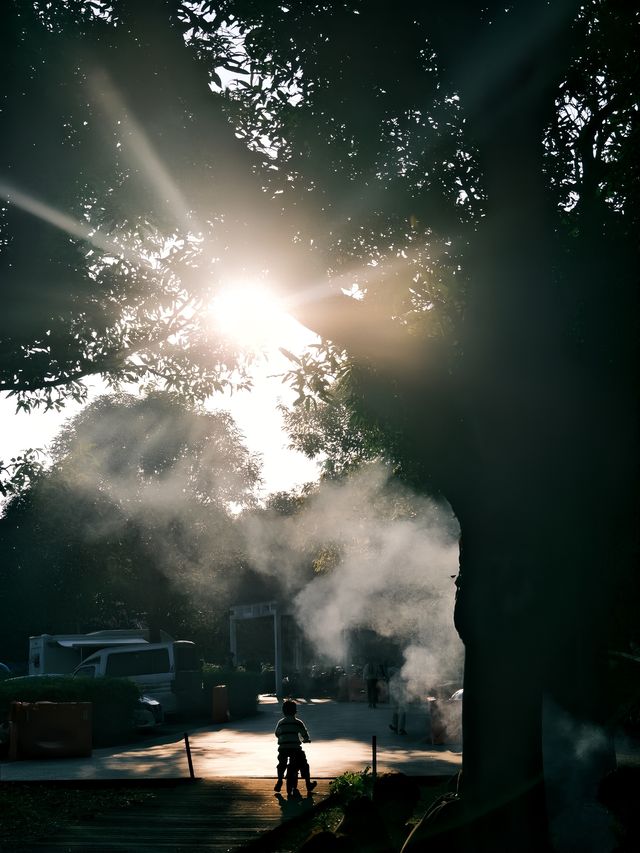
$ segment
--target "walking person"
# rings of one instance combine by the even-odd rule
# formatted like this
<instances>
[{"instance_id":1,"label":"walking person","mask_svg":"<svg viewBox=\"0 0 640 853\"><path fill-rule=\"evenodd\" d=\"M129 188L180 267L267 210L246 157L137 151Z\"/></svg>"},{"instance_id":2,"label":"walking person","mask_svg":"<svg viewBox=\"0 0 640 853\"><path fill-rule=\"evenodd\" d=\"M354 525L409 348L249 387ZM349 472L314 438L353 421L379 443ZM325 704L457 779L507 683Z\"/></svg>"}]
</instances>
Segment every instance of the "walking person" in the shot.
<instances>
[{"instance_id":1,"label":"walking person","mask_svg":"<svg viewBox=\"0 0 640 853\"><path fill-rule=\"evenodd\" d=\"M363 680L365 681L367 694L368 708L377 708L378 691L377 687L378 681L378 667L373 660L368 660L363 669Z\"/></svg>"},{"instance_id":2,"label":"walking person","mask_svg":"<svg viewBox=\"0 0 640 853\"><path fill-rule=\"evenodd\" d=\"M393 708L392 721L388 727L394 732L401 735L406 735L406 715L407 695L406 686L399 667L392 667L389 672L389 686L390 700Z\"/></svg>"},{"instance_id":3,"label":"walking person","mask_svg":"<svg viewBox=\"0 0 640 853\"><path fill-rule=\"evenodd\" d=\"M273 791L280 792L286 772L287 781L286 785L287 795L292 796L297 789L297 779L298 771L305 781L307 793L311 793L318 783L310 780L310 769L301 743L310 743L309 734L303 721L297 717L297 704L291 700L286 700L282 707L283 716L279 721L274 732L278 740L277 780Z\"/></svg>"}]
</instances>

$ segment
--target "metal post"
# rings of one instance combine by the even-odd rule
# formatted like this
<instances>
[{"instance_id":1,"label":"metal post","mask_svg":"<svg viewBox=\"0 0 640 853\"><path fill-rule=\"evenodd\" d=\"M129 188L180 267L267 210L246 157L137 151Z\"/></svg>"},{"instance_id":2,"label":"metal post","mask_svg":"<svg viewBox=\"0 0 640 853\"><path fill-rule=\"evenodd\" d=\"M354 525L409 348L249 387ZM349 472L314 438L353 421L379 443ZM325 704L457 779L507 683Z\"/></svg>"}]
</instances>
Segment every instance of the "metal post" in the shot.
<instances>
[{"instance_id":1,"label":"metal post","mask_svg":"<svg viewBox=\"0 0 640 853\"><path fill-rule=\"evenodd\" d=\"M282 696L282 691L283 670L282 665L282 641L281 616L277 609L274 611L274 663L275 691L277 696Z\"/></svg>"},{"instance_id":2,"label":"metal post","mask_svg":"<svg viewBox=\"0 0 640 853\"><path fill-rule=\"evenodd\" d=\"M187 757L189 769L190 778L192 781L195 780L194 770L193 765L188 733L184 732L184 739Z\"/></svg>"}]
</instances>

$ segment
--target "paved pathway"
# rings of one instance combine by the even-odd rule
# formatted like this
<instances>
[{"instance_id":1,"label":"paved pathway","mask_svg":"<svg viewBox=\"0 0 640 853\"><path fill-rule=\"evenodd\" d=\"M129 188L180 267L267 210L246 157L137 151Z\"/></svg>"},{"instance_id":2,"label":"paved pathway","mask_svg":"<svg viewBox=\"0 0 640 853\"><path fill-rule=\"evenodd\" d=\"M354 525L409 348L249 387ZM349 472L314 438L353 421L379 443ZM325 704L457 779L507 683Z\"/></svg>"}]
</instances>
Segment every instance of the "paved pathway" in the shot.
<instances>
[{"instance_id":1,"label":"paved pathway","mask_svg":"<svg viewBox=\"0 0 640 853\"><path fill-rule=\"evenodd\" d=\"M339 703L328 700L313 700L299 703L299 716L305 721L313 742L305 747L313 776L320 778L332 778L347 770L361 770L372 763L371 738L376 734L378 770L399 770L417 775L451 775L461 766L461 753L454 748L431 746L426 708L411 708L407 721L408 735L402 738L389 730L390 711L385 705L371 710L362 703ZM183 778L189 775L184 745L179 733L174 733L125 748L97 749L90 758L38 761L3 762L0 766L0 781ZM222 725L212 725L189 732L195 776L203 779L272 777L275 773L276 744L273 732L280 713L280 706L273 697L262 697L259 714L252 718Z\"/></svg>"},{"instance_id":2,"label":"paved pathway","mask_svg":"<svg viewBox=\"0 0 640 853\"><path fill-rule=\"evenodd\" d=\"M311 801L289 803L273 794L276 754L275 725L282 712L274 697L261 697L259 714L249 719L189 731L194 771L199 780L193 784L168 784L157 790L149 803L111 811L66 829L51 837L6 848L13 853L82 853L126 851L172 853L222 853L247 842L327 797L330 780L348 769L361 770L372 763L372 735L376 735L378 772L394 769L417 775L452 775L461 765L461 754L449 748L431 746L426 708L413 708L407 716L408 736L400 737L389 730L390 711L387 705L371 710L362 703L339 703L324 699L299 703L299 715L308 727L313 742L305 747L313 776L320 781ZM90 758L60 760L3 762L0 766L0 781L133 780L150 783L154 780L185 780L190 774L181 732L175 727L134 746L95 750Z\"/></svg>"},{"instance_id":3,"label":"paved pathway","mask_svg":"<svg viewBox=\"0 0 640 853\"><path fill-rule=\"evenodd\" d=\"M313 741L306 748L313 775L320 781L311 801L290 804L273 796L276 745L273 731L281 709L273 697L262 697L259 713L251 719L203 727L189 732L195 772L200 780L192 784L169 783L158 789L151 801L125 810L117 809L71 827L47 839L6 847L6 853L123 853L204 853L221 853L246 843L327 796L330 779L348 769L360 770L371 763L371 736L377 735L379 772L394 769L417 775L452 775L461 765L461 753L455 748L431 746L426 708L412 708L407 719L408 736L402 738L388 730L390 712L387 705L372 711L362 703L338 703L326 700L299 703L299 714L308 726ZM188 778L188 765L180 731L173 729L133 747L95 750L91 758L48 761L21 761L0 763L0 780L96 780L179 780ZM637 744L631 744L627 751L637 760Z\"/></svg>"}]
</instances>

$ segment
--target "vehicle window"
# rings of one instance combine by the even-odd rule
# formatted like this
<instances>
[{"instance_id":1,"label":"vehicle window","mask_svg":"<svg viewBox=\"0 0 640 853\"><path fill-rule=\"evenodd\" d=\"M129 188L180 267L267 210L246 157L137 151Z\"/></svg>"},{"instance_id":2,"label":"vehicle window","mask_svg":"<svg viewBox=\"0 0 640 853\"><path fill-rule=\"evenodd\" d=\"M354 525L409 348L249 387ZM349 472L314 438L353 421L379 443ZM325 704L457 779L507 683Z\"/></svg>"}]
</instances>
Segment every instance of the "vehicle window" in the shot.
<instances>
[{"instance_id":1,"label":"vehicle window","mask_svg":"<svg viewBox=\"0 0 640 853\"><path fill-rule=\"evenodd\" d=\"M96 669L95 665L88 665L77 668L74 674L76 676L89 677L94 678Z\"/></svg>"},{"instance_id":2,"label":"vehicle window","mask_svg":"<svg viewBox=\"0 0 640 853\"><path fill-rule=\"evenodd\" d=\"M167 649L150 649L146 650L121 652L107 656L106 675L116 677L123 677L147 674L156 674L170 671L169 654Z\"/></svg>"}]
</instances>

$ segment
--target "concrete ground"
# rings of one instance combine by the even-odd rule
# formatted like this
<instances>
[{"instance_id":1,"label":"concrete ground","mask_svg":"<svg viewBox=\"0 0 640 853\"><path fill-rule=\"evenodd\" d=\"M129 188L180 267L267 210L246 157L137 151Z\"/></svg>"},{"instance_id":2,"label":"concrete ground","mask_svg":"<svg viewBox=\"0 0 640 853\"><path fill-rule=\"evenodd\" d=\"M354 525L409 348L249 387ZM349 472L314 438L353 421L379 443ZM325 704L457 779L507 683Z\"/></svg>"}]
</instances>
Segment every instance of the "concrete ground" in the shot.
<instances>
[{"instance_id":1,"label":"concrete ground","mask_svg":"<svg viewBox=\"0 0 640 853\"><path fill-rule=\"evenodd\" d=\"M377 737L377 771L397 770L417 775L452 775L462 766L460 746L433 746L430 742L427 706L412 706L407 716L407 736L399 736L390 731L391 711L385 704L371 710L363 702L343 703L322 699L299 702L298 714L309 730L312 742L305 747L313 778L332 778L348 770L361 770L372 764L372 735ZM145 780L188 777L189 773L182 731L173 726L170 731L132 746L98 749L88 758L10 761L0 762L0 781L135 779ZM261 696L258 715L247 719L188 730L195 775L203 779L275 777L276 741L273 732L281 714L280 705L273 696Z\"/></svg>"}]
</instances>

